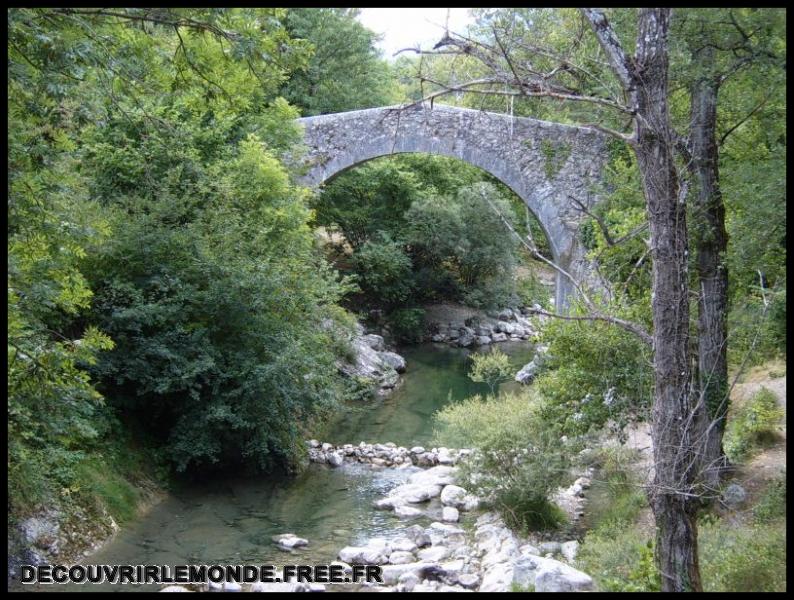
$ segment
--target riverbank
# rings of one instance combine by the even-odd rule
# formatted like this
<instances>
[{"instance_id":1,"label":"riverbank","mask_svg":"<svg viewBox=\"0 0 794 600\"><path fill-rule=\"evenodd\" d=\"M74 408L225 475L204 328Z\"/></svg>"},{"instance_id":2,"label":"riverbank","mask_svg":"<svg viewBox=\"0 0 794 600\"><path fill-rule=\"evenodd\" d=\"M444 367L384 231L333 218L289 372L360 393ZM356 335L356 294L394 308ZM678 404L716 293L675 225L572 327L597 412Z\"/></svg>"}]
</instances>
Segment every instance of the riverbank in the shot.
<instances>
[{"instance_id":1,"label":"riverbank","mask_svg":"<svg viewBox=\"0 0 794 600\"><path fill-rule=\"evenodd\" d=\"M22 565L59 564L77 564L94 555L111 542L125 525L145 519L154 508L169 496L162 482L152 477L137 477L133 482L119 474L109 471L105 475L106 479L113 480L118 489L123 488L127 504L122 508L115 506L109 491L83 493L79 500L68 499L34 512L25 518L9 526L8 537L8 587L12 587Z\"/></svg>"}]
</instances>

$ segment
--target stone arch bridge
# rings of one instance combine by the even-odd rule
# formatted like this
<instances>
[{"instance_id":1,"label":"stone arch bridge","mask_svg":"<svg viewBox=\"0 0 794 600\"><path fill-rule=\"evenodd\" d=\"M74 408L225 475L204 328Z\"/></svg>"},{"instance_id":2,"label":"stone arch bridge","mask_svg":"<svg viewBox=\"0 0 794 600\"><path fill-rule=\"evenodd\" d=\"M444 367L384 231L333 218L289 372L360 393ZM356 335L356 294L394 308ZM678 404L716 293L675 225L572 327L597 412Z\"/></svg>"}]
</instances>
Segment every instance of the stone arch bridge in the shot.
<instances>
[{"instance_id":1,"label":"stone arch bridge","mask_svg":"<svg viewBox=\"0 0 794 600\"><path fill-rule=\"evenodd\" d=\"M417 105L409 108L386 107L317 116L299 119L305 130L304 139L308 150L304 158L306 170L301 183L316 187L345 170L380 156L400 153L429 153L457 158L487 171L512 189L526 204L539 221L549 241L555 263L575 277L587 277L587 269L578 230L586 215L570 198L574 198L588 208L597 202L606 157L606 135L589 128L571 126L528 118L441 105ZM556 306L561 309L567 306L573 287L567 278L557 273Z\"/></svg>"}]
</instances>

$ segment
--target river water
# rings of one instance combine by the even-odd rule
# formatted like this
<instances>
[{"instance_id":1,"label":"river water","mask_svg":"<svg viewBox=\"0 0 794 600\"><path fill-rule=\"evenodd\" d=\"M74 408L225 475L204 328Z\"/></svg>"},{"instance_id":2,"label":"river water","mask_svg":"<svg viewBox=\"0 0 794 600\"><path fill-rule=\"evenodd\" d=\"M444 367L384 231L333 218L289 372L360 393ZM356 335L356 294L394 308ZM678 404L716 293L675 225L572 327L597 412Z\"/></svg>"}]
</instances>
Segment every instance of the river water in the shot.
<instances>
[{"instance_id":1,"label":"river water","mask_svg":"<svg viewBox=\"0 0 794 600\"><path fill-rule=\"evenodd\" d=\"M336 469L314 464L296 478L244 477L179 487L140 520L130 524L99 551L84 561L88 564L329 564L343 546L359 544L374 536L396 537L401 529L415 523L425 525L440 518L440 506L430 508L428 517L402 522L390 512L373 510L372 502L406 479L417 468L376 470L357 464L348 464ZM449 403L489 390L487 386L467 379L471 351L437 344L427 344L399 349L408 364L402 383L388 398L346 407L323 440L334 443L391 442L405 446L430 445L433 438L433 413ZM529 343L500 343L499 348L510 356L515 372L531 359L534 351ZM114 591L153 590L161 586L90 585L47 586L47 590ZM309 540L309 545L290 554L280 550L271 542L271 536L290 532ZM518 386L513 381L503 384L502 390Z\"/></svg>"}]
</instances>

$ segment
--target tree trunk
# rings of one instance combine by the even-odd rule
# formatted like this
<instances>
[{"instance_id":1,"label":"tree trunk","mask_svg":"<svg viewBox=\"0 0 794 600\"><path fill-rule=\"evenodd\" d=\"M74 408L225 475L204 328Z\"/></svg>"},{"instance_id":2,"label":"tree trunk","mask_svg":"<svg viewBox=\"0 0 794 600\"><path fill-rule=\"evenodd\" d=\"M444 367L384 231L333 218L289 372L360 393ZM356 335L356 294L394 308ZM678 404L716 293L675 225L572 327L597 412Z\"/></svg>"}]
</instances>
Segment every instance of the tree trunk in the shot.
<instances>
[{"instance_id":1,"label":"tree trunk","mask_svg":"<svg viewBox=\"0 0 794 600\"><path fill-rule=\"evenodd\" d=\"M693 239L696 253L699 284L698 297L698 362L700 394L706 408L707 420L703 460L704 483L711 489L716 489L727 463L722 445L728 402L727 343L728 272L725 260L728 240L725 225L725 209L719 184L718 147L716 138L717 99L720 79L714 74L714 49L709 45L694 52L695 64L700 71L691 88L690 139L692 158L688 168L697 187L693 196Z\"/></svg>"},{"instance_id":2,"label":"tree trunk","mask_svg":"<svg viewBox=\"0 0 794 600\"><path fill-rule=\"evenodd\" d=\"M654 450L654 479L650 499L657 526L657 561L661 574L663 591L701 591L697 556L696 497L691 495L697 482L698 458L696 406L689 355L689 292L687 266L688 248L685 201L679 194L679 180L674 160L675 138L668 112L668 61L667 38L670 20L670 9L641 9L635 63L631 69L633 90L637 111L637 138L635 149L642 178L646 201L653 261L652 296L655 389L652 416L652 434Z\"/></svg>"}]
</instances>

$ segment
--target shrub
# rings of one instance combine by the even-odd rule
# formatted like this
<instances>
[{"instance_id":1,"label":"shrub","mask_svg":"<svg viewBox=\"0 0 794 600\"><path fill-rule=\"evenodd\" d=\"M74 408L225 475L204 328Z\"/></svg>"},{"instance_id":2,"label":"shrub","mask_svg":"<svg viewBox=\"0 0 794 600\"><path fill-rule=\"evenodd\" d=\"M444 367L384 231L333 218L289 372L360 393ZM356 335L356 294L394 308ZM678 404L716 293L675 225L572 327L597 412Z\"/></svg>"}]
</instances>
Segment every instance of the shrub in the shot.
<instances>
[{"instance_id":1,"label":"shrub","mask_svg":"<svg viewBox=\"0 0 794 600\"><path fill-rule=\"evenodd\" d=\"M740 525L719 520L713 523L705 523L699 529L699 559L704 591L759 592L786 591L786 526L780 523Z\"/></svg>"},{"instance_id":2,"label":"shrub","mask_svg":"<svg viewBox=\"0 0 794 600\"><path fill-rule=\"evenodd\" d=\"M489 385L492 395L499 383L510 378L513 371L509 358L505 353L494 347L489 352L472 354L471 357L472 366L468 374L469 378L475 382L483 382Z\"/></svg>"},{"instance_id":3,"label":"shrub","mask_svg":"<svg viewBox=\"0 0 794 600\"><path fill-rule=\"evenodd\" d=\"M635 527L627 526L618 531L599 528L588 532L585 537L577 555L577 567L591 575L600 591L611 592L660 591L660 579L654 563L653 542L648 536Z\"/></svg>"},{"instance_id":4,"label":"shrub","mask_svg":"<svg viewBox=\"0 0 794 600\"><path fill-rule=\"evenodd\" d=\"M461 447L471 447L476 450L472 458L461 466L463 480L468 488L488 501L502 516L510 527L521 530L549 529L559 526L564 520L564 513L547 498L567 477L567 463L560 440L539 418L535 394L530 390L496 397L474 397L446 407L436 415L437 428L436 436L440 443Z\"/></svg>"},{"instance_id":5,"label":"shrub","mask_svg":"<svg viewBox=\"0 0 794 600\"><path fill-rule=\"evenodd\" d=\"M516 292L521 305L526 306L531 306L538 303L542 308L549 309L549 298L554 295L554 290L543 284L536 275L532 274L527 277L522 278L517 281L516 288Z\"/></svg>"},{"instance_id":6,"label":"shrub","mask_svg":"<svg viewBox=\"0 0 794 600\"><path fill-rule=\"evenodd\" d=\"M756 505L753 510L753 515L757 523L767 523L781 517L786 516L786 478L782 478L771 481Z\"/></svg>"},{"instance_id":7,"label":"shrub","mask_svg":"<svg viewBox=\"0 0 794 600\"><path fill-rule=\"evenodd\" d=\"M405 343L416 343L420 341L423 336L424 330L424 320L425 310L417 308L410 308L397 310L390 314L388 318L388 324L392 333L398 341Z\"/></svg>"},{"instance_id":8,"label":"shrub","mask_svg":"<svg viewBox=\"0 0 794 600\"><path fill-rule=\"evenodd\" d=\"M353 263L359 277L361 289L372 299L379 304L390 306L400 305L410 294L412 289L412 261L404 251L401 244L384 233L375 239L367 241L355 254L353 258Z\"/></svg>"},{"instance_id":9,"label":"shrub","mask_svg":"<svg viewBox=\"0 0 794 600\"><path fill-rule=\"evenodd\" d=\"M540 342L548 345L544 374L539 375L534 385L544 391L544 419L569 437L582 435L601 428L611 420L621 427L632 421L644 418L649 409L653 386L650 349L635 336L611 324L595 322L552 320L544 326ZM626 310L622 316L631 320L642 320L641 315ZM580 307L571 306L572 315L580 314Z\"/></svg>"},{"instance_id":10,"label":"shrub","mask_svg":"<svg viewBox=\"0 0 794 600\"><path fill-rule=\"evenodd\" d=\"M724 439L725 452L732 461L740 461L750 455L753 449L777 439L777 427L784 412L779 408L775 394L763 387L754 394L746 404L739 409L733 418L729 419Z\"/></svg>"}]
</instances>

